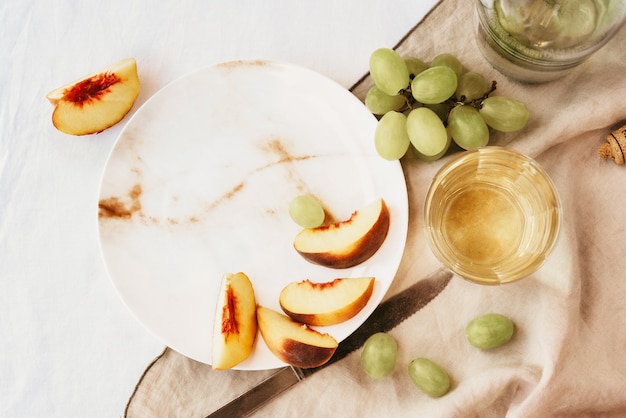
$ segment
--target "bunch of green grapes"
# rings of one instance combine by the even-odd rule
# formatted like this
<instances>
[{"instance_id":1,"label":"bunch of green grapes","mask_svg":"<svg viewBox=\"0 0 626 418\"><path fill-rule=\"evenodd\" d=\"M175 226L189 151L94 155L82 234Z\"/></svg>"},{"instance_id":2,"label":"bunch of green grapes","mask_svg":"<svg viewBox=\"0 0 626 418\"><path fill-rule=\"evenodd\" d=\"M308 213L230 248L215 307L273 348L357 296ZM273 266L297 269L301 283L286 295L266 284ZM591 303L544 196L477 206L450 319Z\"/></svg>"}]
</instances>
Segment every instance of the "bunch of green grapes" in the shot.
<instances>
[{"instance_id":1,"label":"bunch of green grapes","mask_svg":"<svg viewBox=\"0 0 626 418\"><path fill-rule=\"evenodd\" d=\"M464 70L462 63L453 55L445 53L437 56L428 64L415 57L402 57L392 49L381 48L374 51L370 58L370 75L375 83L366 94L365 104L372 113L380 117L375 133L375 147L380 156L388 160L399 160L412 147L419 158L426 160L436 160L445 154L453 141L460 147L467 150L486 146L489 141L489 128L507 133L522 129L528 123L529 111L525 104L515 99L489 95L495 91L496 82L489 83L480 73Z\"/></svg>"}]
</instances>

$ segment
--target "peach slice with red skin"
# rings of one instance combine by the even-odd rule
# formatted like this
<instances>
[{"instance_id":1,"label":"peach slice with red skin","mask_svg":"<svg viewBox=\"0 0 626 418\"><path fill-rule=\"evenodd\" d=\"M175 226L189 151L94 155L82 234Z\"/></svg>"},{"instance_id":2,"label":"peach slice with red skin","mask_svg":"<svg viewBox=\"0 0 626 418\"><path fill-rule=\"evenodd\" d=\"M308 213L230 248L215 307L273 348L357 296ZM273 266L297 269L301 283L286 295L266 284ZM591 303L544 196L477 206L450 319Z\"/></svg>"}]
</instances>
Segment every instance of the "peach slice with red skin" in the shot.
<instances>
[{"instance_id":1,"label":"peach slice with red skin","mask_svg":"<svg viewBox=\"0 0 626 418\"><path fill-rule=\"evenodd\" d=\"M375 277L360 277L358 278L337 278L329 282L315 283L308 280L297 282L292 282L282 289L279 298L280 306L286 314L296 321L314 326L329 326L344 322L350 319L360 312L367 304L373 292Z\"/></svg>"},{"instance_id":2,"label":"peach slice with red skin","mask_svg":"<svg viewBox=\"0 0 626 418\"><path fill-rule=\"evenodd\" d=\"M55 127L62 132L73 135L84 135L96 133L115 125L129 112L138 96L140 87L135 58L127 58L105 68L100 71L86 76L49 92L46 97L55 108L52 115L52 121Z\"/></svg>"},{"instance_id":3,"label":"peach slice with red skin","mask_svg":"<svg viewBox=\"0 0 626 418\"><path fill-rule=\"evenodd\" d=\"M306 228L296 235L293 245L296 251L303 257L310 262L332 268L340 269L352 267L365 261L377 252L383 243L388 233L390 222L390 213L384 199L380 198L361 209L354 212L348 220L314 228Z\"/></svg>"},{"instance_id":4,"label":"peach slice with red skin","mask_svg":"<svg viewBox=\"0 0 626 418\"><path fill-rule=\"evenodd\" d=\"M212 365L213 369L220 370L229 369L234 367L249 357L253 349L257 334L256 301L253 286L249 278L242 272L234 274L229 273L224 275L219 292L219 298L216 311L213 332Z\"/></svg>"},{"instance_id":5,"label":"peach slice with red skin","mask_svg":"<svg viewBox=\"0 0 626 418\"><path fill-rule=\"evenodd\" d=\"M329 361L338 346L337 341L329 334L317 331L304 324L295 321L286 315L269 308L259 305L257 309L257 315L258 327L264 341L271 352L280 360L295 367L306 368L318 367Z\"/></svg>"}]
</instances>

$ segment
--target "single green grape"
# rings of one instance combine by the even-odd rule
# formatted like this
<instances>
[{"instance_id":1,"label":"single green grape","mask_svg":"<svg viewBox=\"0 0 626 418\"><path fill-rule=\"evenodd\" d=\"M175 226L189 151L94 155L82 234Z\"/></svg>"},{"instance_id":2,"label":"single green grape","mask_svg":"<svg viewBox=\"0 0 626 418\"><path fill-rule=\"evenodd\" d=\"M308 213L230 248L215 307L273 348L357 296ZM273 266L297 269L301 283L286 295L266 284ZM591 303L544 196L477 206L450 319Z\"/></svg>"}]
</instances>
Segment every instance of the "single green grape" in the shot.
<instances>
[{"instance_id":1,"label":"single green grape","mask_svg":"<svg viewBox=\"0 0 626 418\"><path fill-rule=\"evenodd\" d=\"M418 101L424 104L436 104L441 103L448 99L455 93L458 83L456 74L450 67L444 66L435 66L423 71L414 77L411 83L411 91L414 98Z\"/></svg>"},{"instance_id":2,"label":"single green grape","mask_svg":"<svg viewBox=\"0 0 626 418\"><path fill-rule=\"evenodd\" d=\"M423 105L426 107L434 111L444 123L447 121L448 115L450 110L450 106L446 103L439 103L437 104L429 104Z\"/></svg>"},{"instance_id":3,"label":"single green grape","mask_svg":"<svg viewBox=\"0 0 626 418\"><path fill-rule=\"evenodd\" d=\"M383 92L377 87L374 84L368 91L364 101L366 106L373 114L382 115L390 111L395 111L401 109L406 103L406 98L402 95L391 96Z\"/></svg>"},{"instance_id":4,"label":"single green grape","mask_svg":"<svg viewBox=\"0 0 626 418\"><path fill-rule=\"evenodd\" d=\"M427 157L435 156L445 151L449 145L449 137L446 128L441 120L434 111L425 107L420 107L411 111L407 117L406 125L409 138L411 143L416 149L420 153Z\"/></svg>"},{"instance_id":5,"label":"single green grape","mask_svg":"<svg viewBox=\"0 0 626 418\"><path fill-rule=\"evenodd\" d=\"M361 353L360 362L363 371L369 376L374 379L381 379L390 376L393 372L396 365L398 348L396 340L387 333L380 332L372 335L366 340Z\"/></svg>"},{"instance_id":6,"label":"single green grape","mask_svg":"<svg viewBox=\"0 0 626 418\"><path fill-rule=\"evenodd\" d=\"M455 95L457 99L469 102L480 98L489 92L491 86L484 76L478 72L469 71L462 74L459 79Z\"/></svg>"},{"instance_id":7,"label":"single green grape","mask_svg":"<svg viewBox=\"0 0 626 418\"><path fill-rule=\"evenodd\" d=\"M325 212L320 202L312 196L308 194L304 194L293 198L289 204L289 213L293 221L300 226L304 228L315 228L323 224L325 217Z\"/></svg>"},{"instance_id":8,"label":"single green grape","mask_svg":"<svg viewBox=\"0 0 626 418\"><path fill-rule=\"evenodd\" d=\"M404 57L404 60L409 72L409 76L414 76L429 68L428 64L418 58L414 57Z\"/></svg>"},{"instance_id":9,"label":"single green grape","mask_svg":"<svg viewBox=\"0 0 626 418\"><path fill-rule=\"evenodd\" d=\"M392 96L396 95L402 90L408 88L410 81L409 72L403 58L393 50L388 48L379 48L370 55L369 66L370 74L376 86L383 92Z\"/></svg>"},{"instance_id":10,"label":"single green grape","mask_svg":"<svg viewBox=\"0 0 626 418\"><path fill-rule=\"evenodd\" d=\"M408 149L410 142L407 131L406 123L407 117L401 112L391 111L386 113L378 122L375 132L375 148L380 156L387 160L397 160L403 157Z\"/></svg>"},{"instance_id":11,"label":"single green grape","mask_svg":"<svg viewBox=\"0 0 626 418\"><path fill-rule=\"evenodd\" d=\"M449 149L452 142L450 137L448 134L448 141L446 145L442 150L442 151L437 154L433 155L425 155L420 152L412 145L410 147L412 150L414 155L419 159L425 161L433 161L437 160L441 158L446 154Z\"/></svg>"},{"instance_id":12,"label":"single green grape","mask_svg":"<svg viewBox=\"0 0 626 418\"><path fill-rule=\"evenodd\" d=\"M454 142L462 148L468 150L482 147L487 145L489 141L489 130L487 125L476 109L469 105L460 105L453 108L448 117L448 124L447 129Z\"/></svg>"},{"instance_id":13,"label":"single green grape","mask_svg":"<svg viewBox=\"0 0 626 418\"><path fill-rule=\"evenodd\" d=\"M421 390L428 395L432 397L440 397L444 395L449 391L451 384L449 376L443 368L431 360L426 358L421 357L413 360L409 363L408 370L409 375L414 384Z\"/></svg>"},{"instance_id":14,"label":"single green grape","mask_svg":"<svg viewBox=\"0 0 626 418\"><path fill-rule=\"evenodd\" d=\"M463 72L463 66L459 59L455 56L451 54L447 53L443 53L436 56L431 62L431 67L440 66L446 66L452 69L455 73L458 79Z\"/></svg>"},{"instance_id":15,"label":"single green grape","mask_svg":"<svg viewBox=\"0 0 626 418\"><path fill-rule=\"evenodd\" d=\"M498 347L508 342L513 336L515 327L513 321L507 317L503 315L495 313L488 313L475 318L466 326L466 336L471 345L481 349L490 349Z\"/></svg>"},{"instance_id":16,"label":"single green grape","mask_svg":"<svg viewBox=\"0 0 626 418\"><path fill-rule=\"evenodd\" d=\"M499 96L491 96L482 101L479 112L482 117L488 126L498 131L507 132L511 132L519 130L526 126L530 115L527 106L522 102L515 99Z\"/></svg>"}]
</instances>

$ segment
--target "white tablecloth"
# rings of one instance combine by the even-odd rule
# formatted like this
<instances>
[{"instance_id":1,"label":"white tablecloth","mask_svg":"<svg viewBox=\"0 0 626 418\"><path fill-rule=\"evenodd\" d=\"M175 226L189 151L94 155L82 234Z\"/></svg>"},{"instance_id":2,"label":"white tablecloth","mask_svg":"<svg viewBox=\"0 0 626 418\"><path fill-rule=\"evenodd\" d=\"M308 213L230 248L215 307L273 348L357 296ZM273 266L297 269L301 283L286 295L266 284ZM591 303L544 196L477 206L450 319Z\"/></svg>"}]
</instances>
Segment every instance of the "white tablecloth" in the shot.
<instances>
[{"instance_id":1,"label":"white tablecloth","mask_svg":"<svg viewBox=\"0 0 626 418\"><path fill-rule=\"evenodd\" d=\"M107 156L126 120L151 96L169 82L199 68L226 60L263 58L291 62L320 72L348 88L366 73L370 52L379 46L393 47L437 1L403 0L392 3L381 0L294 2L283 0L259 1L132 1L7 0L0 3L0 251L0 417L120 417L136 383L151 359L161 352L164 345L140 326L119 298L108 277L99 250L97 231L97 205L99 181ZM136 57L142 86L136 105L123 122L99 134L85 137L71 137L56 130L51 123L52 107L44 97L48 91L126 57Z\"/></svg>"},{"instance_id":2,"label":"white tablecloth","mask_svg":"<svg viewBox=\"0 0 626 418\"><path fill-rule=\"evenodd\" d=\"M428 248L422 220L425 196L433 175L452 155L435 162L422 162L409 155L401 160L409 192L409 234L401 264L385 300L381 316L375 313L358 332L369 333L400 318L404 320L388 331L399 342L398 363L391 377L378 382L367 377L359 365L360 346L339 361L306 379L254 413L254 417L301 416L413 417L548 418L610 418L626 416L626 364L624 360L626 317L624 309L626 260L622 246L626 222L623 212L626 202L625 167L599 157L597 149L608 133L626 123L624 74L626 70L626 27L616 34L616 38L586 62L555 83L527 85L504 78L485 61L472 40L472 3L465 0L443 0L397 47L398 52L429 59L446 49L459 57L466 67L498 82L496 95L515 97L527 103L532 117L524 130L507 134L492 132L491 144L509 146L537 159L555 182L564 210L559 240L547 262L536 272L524 280L503 286L479 286L455 277L447 282L436 274L442 267ZM260 372L217 371L168 349L145 372L129 404L128 418L158 415L171 417L204 416L258 381ZM481 351L467 343L463 330L471 318L487 312L497 312L513 318L516 330L512 341L494 350ZM440 363L451 374L452 388L445 397L432 399L412 386L407 371L408 362L422 355ZM363 99L371 80L366 77L352 92ZM407 305L419 310L406 318ZM438 295L424 306L434 292Z\"/></svg>"}]
</instances>

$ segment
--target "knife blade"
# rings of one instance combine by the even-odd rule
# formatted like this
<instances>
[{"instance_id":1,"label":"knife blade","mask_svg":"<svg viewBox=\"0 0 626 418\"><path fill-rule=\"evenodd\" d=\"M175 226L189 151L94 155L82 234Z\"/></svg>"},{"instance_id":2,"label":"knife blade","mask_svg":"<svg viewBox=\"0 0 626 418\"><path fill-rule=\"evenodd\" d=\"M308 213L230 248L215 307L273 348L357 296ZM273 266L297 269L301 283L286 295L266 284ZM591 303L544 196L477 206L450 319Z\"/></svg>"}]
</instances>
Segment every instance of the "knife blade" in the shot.
<instances>
[{"instance_id":1,"label":"knife blade","mask_svg":"<svg viewBox=\"0 0 626 418\"><path fill-rule=\"evenodd\" d=\"M388 332L428 304L433 299L445 288L452 277L452 273L446 269L440 269L425 278L418 281L380 304L360 327L344 340L339 345L333 356L328 362L321 366L309 369L302 369L291 366L280 369L250 389L207 416L206 418L222 418L243 417L247 416L264 404L296 384L320 370L344 358L352 352L361 347L370 336L377 332Z\"/></svg>"}]
</instances>

